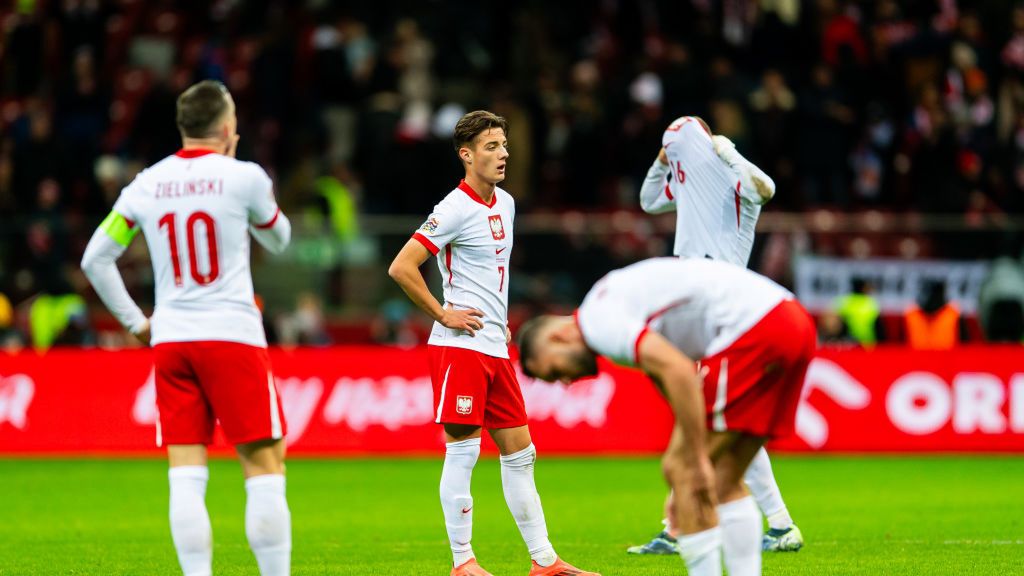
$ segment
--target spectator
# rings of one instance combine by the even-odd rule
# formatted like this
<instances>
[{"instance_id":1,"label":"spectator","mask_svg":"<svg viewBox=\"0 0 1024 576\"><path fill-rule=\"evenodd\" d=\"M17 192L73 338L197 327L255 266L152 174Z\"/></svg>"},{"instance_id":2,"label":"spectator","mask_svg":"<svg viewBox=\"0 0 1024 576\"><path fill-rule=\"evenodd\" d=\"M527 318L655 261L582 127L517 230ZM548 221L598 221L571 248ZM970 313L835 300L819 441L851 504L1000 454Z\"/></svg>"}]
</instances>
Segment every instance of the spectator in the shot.
<instances>
[{"instance_id":1,"label":"spectator","mask_svg":"<svg viewBox=\"0 0 1024 576\"><path fill-rule=\"evenodd\" d=\"M1002 255L993 261L988 275L980 288L978 300L978 315L986 340L993 342L1024 342L1024 268L1019 260L1013 257L1008 250L1004 250Z\"/></svg>"},{"instance_id":2,"label":"spectator","mask_svg":"<svg viewBox=\"0 0 1024 576\"><path fill-rule=\"evenodd\" d=\"M836 304L837 314L845 327L845 331L851 339L866 347L872 347L876 344L885 340L884 330L882 322L879 303L873 296L873 286L867 279L856 277L851 280L852 288L851 293L840 298Z\"/></svg>"},{"instance_id":3,"label":"spectator","mask_svg":"<svg viewBox=\"0 0 1024 576\"><path fill-rule=\"evenodd\" d=\"M910 307L904 315L905 331L908 347L917 350L947 350L955 347L960 343L968 340L966 323L957 305L947 300L945 280L927 280L921 283L921 290L917 304Z\"/></svg>"}]
</instances>

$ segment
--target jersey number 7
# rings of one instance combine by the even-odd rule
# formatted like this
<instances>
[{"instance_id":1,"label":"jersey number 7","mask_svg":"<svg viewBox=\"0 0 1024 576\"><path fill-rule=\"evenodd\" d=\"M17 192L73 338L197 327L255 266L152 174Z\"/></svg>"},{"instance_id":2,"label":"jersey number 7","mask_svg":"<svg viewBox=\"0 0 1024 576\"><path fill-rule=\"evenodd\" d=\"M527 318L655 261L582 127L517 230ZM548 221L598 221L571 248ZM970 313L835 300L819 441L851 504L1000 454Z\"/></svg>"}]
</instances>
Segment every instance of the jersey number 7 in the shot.
<instances>
[{"instance_id":1,"label":"jersey number 7","mask_svg":"<svg viewBox=\"0 0 1024 576\"><path fill-rule=\"evenodd\" d=\"M185 227L187 242L190 273L193 280L202 287L208 285L216 280L219 274L219 268L215 222L212 216L202 211L198 211L191 214L187 219ZM166 213L158 222L161 229L166 226L173 269L175 286L179 287L183 286L182 267L177 238L176 213ZM202 222L205 229L206 235L208 269L205 273L199 270L199 264L196 251L196 222Z\"/></svg>"}]
</instances>

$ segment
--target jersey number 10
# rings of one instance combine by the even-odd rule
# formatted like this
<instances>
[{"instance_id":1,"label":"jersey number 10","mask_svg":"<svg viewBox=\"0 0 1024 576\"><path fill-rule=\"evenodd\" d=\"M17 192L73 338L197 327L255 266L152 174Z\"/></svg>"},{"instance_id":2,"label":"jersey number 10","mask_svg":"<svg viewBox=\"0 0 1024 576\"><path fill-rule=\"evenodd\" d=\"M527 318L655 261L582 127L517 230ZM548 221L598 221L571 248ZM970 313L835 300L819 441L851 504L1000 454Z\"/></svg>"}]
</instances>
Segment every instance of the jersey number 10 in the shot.
<instances>
[{"instance_id":1,"label":"jersey number 10","mask_svg":"<svg viewBox=\"0 0 1024 576\"><path fill-rule=\"evenodd\" d=\"M219 268L215 222L212 216L202 211L198 211L191 214L187 219L185 227L187 242L190 273L193 280L202 287L208 285L216 280L219 274ZM182 266L179 254L175 213L167 213L158 220L159 228L167 228L171 260L173 268L175 286L179 287L183 286ZM206 242L208 269L205 273L199 270L199 264L196 251L197 238L196 233L196 222L202 222L206 233Z\"/></svg>"}]
</instances>

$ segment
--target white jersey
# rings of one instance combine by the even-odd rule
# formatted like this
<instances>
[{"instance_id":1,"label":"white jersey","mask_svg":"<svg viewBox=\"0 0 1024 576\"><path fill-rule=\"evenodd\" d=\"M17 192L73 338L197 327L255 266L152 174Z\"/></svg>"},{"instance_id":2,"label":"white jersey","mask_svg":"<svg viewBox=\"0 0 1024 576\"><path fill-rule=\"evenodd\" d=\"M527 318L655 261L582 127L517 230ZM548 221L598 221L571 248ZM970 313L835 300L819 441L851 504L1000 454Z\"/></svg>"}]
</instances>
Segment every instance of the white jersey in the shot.
<instances>
[{"instance_id":1,"label":"white jersey","mask_svg":"<svg viewBox=\"0 0 1024 576\"><path fill-rule=\"evenodd\" d=\"M151 343L216 340L266 347L261 315L255 304L250 268L249 226L266 227L272 226L279 213L270 179L259 165L204 150L182 150L143 171L122 192L113 209L142 231L146 240L155 276L156 305L151 320Z\"/></svg>"},{"instance_id":2,"label":"white jersey","mask_svg":"<svg viewBox=\"0 0 1024 576\"><path fill-rule=\"evenodd\" d=\"M509 263L513 244L514 199L506 191L496 187L490 204L485 204L480 197L469 185L463 181L436 206L428 218L413 236L436 256L443 283L444 305L451 304L456 309L475 308L483 312L483 329L477 330L474 337L465 331L449 329L438 322L434 323L428 344L471 349L494 357L509 358L506 337Z\"/></svg>"},{"instance_id":3,"label":"white jersey","mask_svg":"<svg viewBox=\"0 0 1024 576\"><path fill-rule=\"evenodd\" d=\"M793 298L792 293L766 278L739 266L705 259L654 258L610 272L589 291L577 312L577 321L587 346L595 352L619 363L631 365L637 364L637 348L641 334L650 329L661 334L691 359L698 360L715 354L727 348L781 302Z\"/></svg>"},{"instance_id":4,"label":"white jersey","mask_svg":"<svg viewBox=\"0 0 1024 576\"><path fill-rule=\"evenodd\" d=\"M659 213L675 210L677 214L676 232L673 254L686 258L710 258L746 266L751 253L757 220L764 202L738 166L731 165L716 153L711 136L694 117L681 117L672 123L663 134L662 144L669 162L667 167L657 160L651 169L641 194L643 207L646 212ZM737 155L738 159L758 172L764 178L768 177Z\"/></svg>"}]
</instances>

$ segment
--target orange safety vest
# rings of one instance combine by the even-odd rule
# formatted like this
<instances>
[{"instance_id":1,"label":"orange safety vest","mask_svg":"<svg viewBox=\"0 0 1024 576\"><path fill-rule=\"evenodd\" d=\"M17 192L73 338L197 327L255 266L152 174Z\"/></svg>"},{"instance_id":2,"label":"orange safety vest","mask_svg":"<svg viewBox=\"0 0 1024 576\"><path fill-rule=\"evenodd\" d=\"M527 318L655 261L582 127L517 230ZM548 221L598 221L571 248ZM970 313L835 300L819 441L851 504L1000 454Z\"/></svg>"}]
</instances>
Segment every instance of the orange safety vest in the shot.
<instances>
[{"instance_id":1,"label":"orange safety vest","mask_svg":"<svg viewBox=\"0 0 1024 576\"><path fill-rule=\"evenodd\" d=\"M959 324L960 312L954 304L948 303L935 313L931 315L925 314L918 306L913 306L905 313L905 323L907 342L911 348L921 350L948 350L957 345L959 338Z\"/></svg>"}]
</instances>

